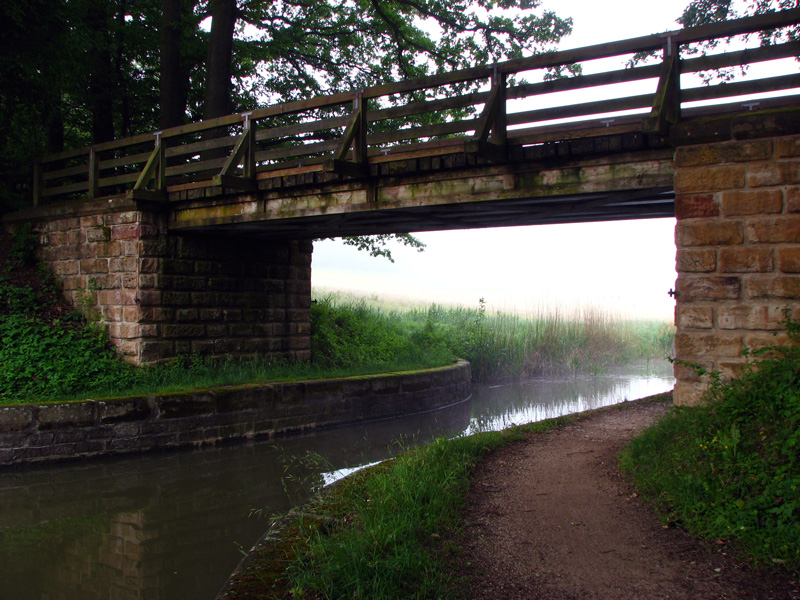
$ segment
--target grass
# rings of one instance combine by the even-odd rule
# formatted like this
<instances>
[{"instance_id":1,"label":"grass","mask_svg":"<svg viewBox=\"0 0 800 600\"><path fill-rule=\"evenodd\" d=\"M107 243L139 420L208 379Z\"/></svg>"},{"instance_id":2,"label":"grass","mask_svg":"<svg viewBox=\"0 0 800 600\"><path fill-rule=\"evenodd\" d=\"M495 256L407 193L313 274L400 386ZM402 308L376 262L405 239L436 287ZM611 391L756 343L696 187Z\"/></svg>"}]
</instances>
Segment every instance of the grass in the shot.
<instances>
[{"instance_id":1,"label":"grass","mask_svg":"<svg viewBox=\"0 0 800 600\"><path fill-rule=\"evenodd\" d=\"M692 408L677 408L666 418L630 443L622 456L622 463L643 493L654 501L661 511L665 521L677 523L700 537L723 540L744 550L756 564L763 566L781 566L800 573L800 325L787 319L790 345L770 348L733 380L727 381L712 373L712 383L703 406Z\"/></svg>"},{"instance_id":2,"label":"grass","mask_svg":"<svg viewBox=\"0 0 800 600\"><path fill-rule=\"evenodd\" d=\"M263 381L279 381L335 377L427 368L449 364L459 356L472 361L473 378L478 382L521 380L543 374L586 371L597 372L613 365L651 356L664 357L670 352L672 330L664 324L637 324L614 320L598 312L586 312L581 319L567 319L553 313L530 318L506 314L487 314L485 309L445 308L437 305L408 311L386 310L363 301L342 302L331 296L320 298L312 305L311 362L292 362L257 357L247 361L191 356L153 367L135 368L118 359L101 330L72 316L46 321L32 307L41 305L42 299L32 290L3 294L4 284L0 280L0 300L7 297L5 315L0 306L0 403L66 400L87 397L110 397L121 394L150 394Z\"/></svg>"},{"instance_id":3,"label":"grass","mask_svg":"<svg viewBox=\"0 0 800 600\"><path fill-rule=\"evenodd\" d=\"M625 320L599 309L584 309L577 314L567 315L554 310L528 315L488 312L482 300L477 308L437 305L404 307L400 305L384 304L376 297L358 299L348 295L328 294L319 301L330 307L359 307L360 311L379 315L388 323L392 323L410 339L430 351L441 350L471 361L474 380L481 383L526 380L537 376L560 373L598 372L614 365L625 364L636 360L654 358L662 359L672 354L673 326L663 322L639 322Z\"/></svg>"},{"instance_id":4,"label":"grass","mask_svg":"<svg viewBox=\"0 0 800 600\"><path fill-rule=\"evenodd\" d=\"M430 306L394 307L369 299L345 299L331 294L318 297L311 307L311 362L292 363L255 356L248 362L188 356L160 365L138 369L118 358L98 322L91 322L83 315L93 315L93 307L87 304L83 314L60 303L55 280L35 265L33 240L23 232L12 239L2 238L5 259L0 271L0 404L39 402L125 395L165 393L197 388L268 381L280 381L368 374L437 367L463 357L471 361L474 380L478 382L519 380L557 372L601 371L609 366L652 356L662 358L671 353L672 328L661 323L635 324L590 309L572 318L552 312L526 317L510 314L489 314L482 302L478 308Z\"/></svg>"},{"instance_id":5,"label":"grass","mask_svg":"<svg viewBox=\"0 0 800 600\"><path fill-rule=\"evenodd\" d=\"M447 440L441 439L406 452L392 460L359 472L337 483L314 503L295 513L276 542L256 553L249 569L238 577L231 598L367 598L375 600L405 598L457 598L459 583L450 574L447 564L455 550L440 542L441 536L458 525L473 469L482 457L500 446L524 439L526 433L541 431L569 421L575 417L565 417L498 432L489 432Z\"/></svg>"}]
</instances>

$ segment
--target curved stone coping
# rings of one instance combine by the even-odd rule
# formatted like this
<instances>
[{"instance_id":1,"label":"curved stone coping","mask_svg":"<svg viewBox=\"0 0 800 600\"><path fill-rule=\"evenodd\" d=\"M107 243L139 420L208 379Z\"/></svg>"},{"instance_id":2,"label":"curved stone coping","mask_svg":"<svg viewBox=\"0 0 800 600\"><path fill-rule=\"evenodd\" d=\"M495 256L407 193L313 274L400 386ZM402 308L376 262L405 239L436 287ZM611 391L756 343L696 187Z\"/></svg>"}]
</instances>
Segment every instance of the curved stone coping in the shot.
<instances>
[{"instance_id":1,"label":"curved stone coping","mask_svg":"<svg viewBox=\"0 0 800 600\"><path fill-rule=\"evenodd\" d=\"M467 398L470 393L471 370L468 362L461 360L453 365L417 371L322 380L228 386L167 394L44 404L0 406L0 466L96 456L105 456L184 446L210 444L221 441L248 439L416 413L443 407Z\"/></svg>"}]
</instances>

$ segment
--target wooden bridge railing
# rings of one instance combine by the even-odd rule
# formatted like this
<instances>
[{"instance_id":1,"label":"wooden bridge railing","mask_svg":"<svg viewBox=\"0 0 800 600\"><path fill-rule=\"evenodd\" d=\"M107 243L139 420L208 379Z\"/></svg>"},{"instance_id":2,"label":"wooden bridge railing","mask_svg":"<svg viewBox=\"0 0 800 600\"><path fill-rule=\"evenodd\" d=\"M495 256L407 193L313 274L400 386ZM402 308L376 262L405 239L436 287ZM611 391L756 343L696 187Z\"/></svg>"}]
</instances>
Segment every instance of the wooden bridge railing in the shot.
<instances>
[{"instance_id":1,"label":"wooden bridge railing","mask_svg":"<svg viewBox=\"0 0 800 600\"><path fill-rule=\"evenodd\" d=\"M248 191L256 188L259 179L323 170L355 178L367 174L372 163L470 150L497 161L507 160L509 147L635 130L663 134L681 118L682 106L695 101L730 99L746 94L800 88L800 73L681 90L680 75L800 55L800 43L793 42L681 60L681 47L689 44L794 25L800 22L800 8L785 11L515 60L304 100L285 103L43 157L34 166L34 202L128 194L163 200L166 192L219 185ZM531 110L510 111L510 102L556 92L586 89L646 79L658 81L652 93ZM513 83L511 76L598 59L662 50L661 63L535 83ZM639 114L611 117L615 112L639 110ZM606 114L608 118L586 120L586 116ZM725 105L714 105L713 112L725 112ZM490 85L488 91L477 91L485 81Z\"/></svg>"}]
</instances>

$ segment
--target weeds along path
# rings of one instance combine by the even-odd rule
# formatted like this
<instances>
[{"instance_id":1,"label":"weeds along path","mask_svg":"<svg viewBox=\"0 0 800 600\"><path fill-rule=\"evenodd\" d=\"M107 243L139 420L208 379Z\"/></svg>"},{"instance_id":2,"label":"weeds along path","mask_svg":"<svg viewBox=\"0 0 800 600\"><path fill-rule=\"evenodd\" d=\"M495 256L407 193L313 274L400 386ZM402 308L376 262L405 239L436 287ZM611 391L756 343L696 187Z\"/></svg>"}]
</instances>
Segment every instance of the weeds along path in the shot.
<instances>
[{"instance_id":1,"label":"weeds along path","mask_svg":"<svg viewBox=\"0 0 800 600\"><path fill-rule=\"evenodd\" d=\"M509 445L490 454L478 467L471 487L457 568L469 584L462 596L475 600L517 599L536 600L632 600L791 599L800 598L800 591L787 574L755 573L732 557L724 545L698 543L676 528L663 527L652 509L641 501L618 469L616 455L627 440L664 414L668 406L657 402L637 402L604 411L543 434L533 435L526 443Z\"/></svg>"}]
</instances>

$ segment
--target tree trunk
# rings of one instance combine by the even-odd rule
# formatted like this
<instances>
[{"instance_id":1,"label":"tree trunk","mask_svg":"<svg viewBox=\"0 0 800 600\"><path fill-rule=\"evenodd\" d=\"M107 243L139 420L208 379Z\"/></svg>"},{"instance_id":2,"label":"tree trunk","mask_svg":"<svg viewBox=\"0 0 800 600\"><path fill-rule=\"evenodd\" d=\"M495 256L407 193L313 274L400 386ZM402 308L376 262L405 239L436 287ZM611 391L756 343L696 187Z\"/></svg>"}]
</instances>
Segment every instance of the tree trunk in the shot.
<instances>
[{"instance_id":1,"label":"tree trunk","mask_svg":"<svg viewBox=\"0 0 800 600\"><path fill-rule=\"evenodd\" d=\"M231 72L233 36L237 15L236 0L211 0L212 25L210 35L204 103L204 118L207 119L225 115L233 112Z\"/></svg>"},{"instance_id":2,"label":"tree trunk","mask_svg":"<svg viewBox=\"0 0 800 600\"><path fill-rule=\"evenodd\" d=\"M182 47L184 23L184 0L161 0L162 14L162 19L160 31L160 100L159 127L163 129L179 125L184 122L188 87L188 77L183 66Z\"/></svg>"},{"instance_id":3,"label":"tree trunk","mask_svg":"<svg viewBox=\"0 0 800 600\"><path fill-rule=\"evenodd\" d=\"M112 67L111 52L111 38L109 28L108 1L102 0L93 0L89 6L87 24L89 29L95 35L88 58L90 69L88 86L89 98L89 105L92 116L92 137L94 144L114 139L113 108L114 86L115 79Z\"/></svg>"}]
</instances>

